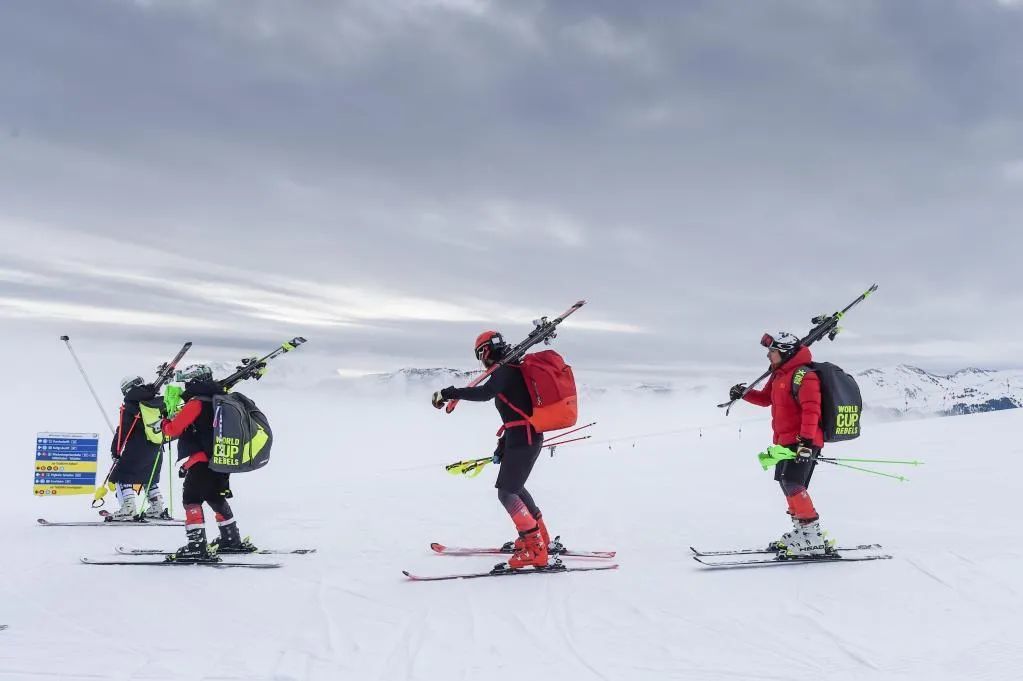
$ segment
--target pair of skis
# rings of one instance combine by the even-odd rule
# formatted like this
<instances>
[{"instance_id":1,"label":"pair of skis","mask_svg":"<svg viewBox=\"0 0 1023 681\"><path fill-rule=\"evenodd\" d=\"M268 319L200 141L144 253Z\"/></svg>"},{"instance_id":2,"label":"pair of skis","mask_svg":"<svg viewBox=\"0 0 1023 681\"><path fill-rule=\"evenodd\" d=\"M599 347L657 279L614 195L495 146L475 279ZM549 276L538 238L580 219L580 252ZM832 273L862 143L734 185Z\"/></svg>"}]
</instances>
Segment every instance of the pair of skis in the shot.
<instances>
[{"instance_id":1,"label":"pair of skis","mask_svg":"<svg viewBox=\"0 0 1023 681\"><path fill-rule=\"evenodd\" d=\"M476 387L489 378L495 371L508 364L514 364L523 358L531 347L541 343L548 344L557 337L557 327L567 318L586 304L586 300L579 300L559 316L553 319L545 317L534 321L534 328L523 341L511 348L501 360L492 365L483 373L469 383L468 387ZM460 400L450 400L445 407L446 413L452 413Z\"/></svg>"},{"instance_id":2,"label":"pair of skis","mask_svg":"<svg viewBox=\"0 0 1023 681\"><path fill-rule=\"evenodd\" d=\"M690 546L694 560L707 568L735 568L795 565L814 563L853 562L892 559L891 555L876 552L883 548L880 544L859 544L861 545L835 547L832 552L818 556L799 556L789 557L780 555L777 549L743 549L704 551Z\"/></svg>"},{"instance_id":3,"label":"pair of skis","mask_svg":"<svg viewBox=\"0 0 1023 681\"><path fill-rule=\"evenodd\" d=\"M198 566L220 568L236 568L273 569L283 567L282 563L274 562L227 561L222 558L229 556L272 555L305 555L317 552L315 548L281 549L260 549L247 553L232 553L218 554L216 560L211 560L194 562L166 560L173 552L157 549L146 549L118 546L116 550L118 554L129 556L162 556L164 560L99 560L86 557L81 558L81 563L91 565L148 566Z\"/></svg>"},{"instance_id":4,"label":"pair of skis","mask_svg":"<svg viewBox=\"0 0 1023 681\"><path fill-rule=\"evenodd\" d=\"M51 521L38 517L37 522L40 526L47 527L156 527L164 526L179 527L184 526L184 521L175 519L149 518L126 520L73 521Z\"/></svg>"},{"instance_id":5,"label":"pair of skis","mask_svg":"<svg viewBox=\"0 0 1023 681\"><path fill-rule=\"evenodd\" d=\"M441 581L519 575L555 574L569 572L615 570L620 566L616 563L608 563L585 565L566 565L561 558L611 560L616 556L616 551L578 551L566 549L560 542L560 537L556 537L549 547L549 554L553 560L548 566L522 569L511 569L504 563L499 564L489 571L423 576L406 571L402 573L411 581ZM433 543L429 546L436 554L448 556L482 556L509 555L514 551L509 547L460 547Z\"/></svg>"}]
</instances>

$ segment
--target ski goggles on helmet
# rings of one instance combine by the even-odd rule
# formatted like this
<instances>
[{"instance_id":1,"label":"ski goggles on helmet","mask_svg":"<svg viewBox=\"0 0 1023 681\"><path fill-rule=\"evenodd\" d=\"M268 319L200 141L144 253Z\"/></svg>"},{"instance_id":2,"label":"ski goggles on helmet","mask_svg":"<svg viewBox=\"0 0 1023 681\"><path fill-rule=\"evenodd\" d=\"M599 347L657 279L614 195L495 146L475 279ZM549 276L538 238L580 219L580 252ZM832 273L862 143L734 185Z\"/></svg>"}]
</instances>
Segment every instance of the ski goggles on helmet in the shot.
<instances>
[{"instance_id":1,"label":"ski goggles on helmet","mask_svg":"<svg viewBox=\"0 0 1023 681\"><path fill-rule=\"evenodd\" d=\"M762 346L771 349L776 350L783 353L792 351L798 346L799 342L798 338L787 332L780 332L776 334L765 333L760 340Z\"/></svg>"},{"instance_id":2,"label":"ski goggles on helmet","mask_svg":"<svg viewBox=\"0 0 1023 681\"><path fill-rule=\"evenodd\" d=\"M484 361L490 358L494 349L504 345L504 340L500 333L491 331L482 333L477 339L475 350L475 355L478 360Z\"/></svg>"},{"instance_id":3,"label":"ski goggles on helmet","mask_svg":"<svg viewBox=\"0 0 1023 681\"><path fill-rule=\"evenodd\" d=\"M207 381L212 380L212 371L210 367L205 365L191 365L182 370L178 370L175 376L175 380L179 382L202 381Z\"/></svg>"},{"instance_id":4,"label":"ski goggles on helmet","mask_svg":"<svg viewBox=\"0 0 1023 681\"><path fill-rule=\"evenodd\" d=\"M139 376L132 377L126 377L121 380L120 386L122 394L125 395L132 390L145 385L145 380Z\"/></svg>"}]
</instances>

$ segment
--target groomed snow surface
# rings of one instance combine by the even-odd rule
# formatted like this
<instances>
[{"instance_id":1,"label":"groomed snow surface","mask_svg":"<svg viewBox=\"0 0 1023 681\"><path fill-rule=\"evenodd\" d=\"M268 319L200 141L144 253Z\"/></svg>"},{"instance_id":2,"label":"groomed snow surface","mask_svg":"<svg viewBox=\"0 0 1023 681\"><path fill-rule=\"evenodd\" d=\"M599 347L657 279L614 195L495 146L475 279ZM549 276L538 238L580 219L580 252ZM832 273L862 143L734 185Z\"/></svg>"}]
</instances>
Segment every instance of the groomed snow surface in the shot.
<instances>
[{"instance_id":1,"label":"groomed snow surface","mask_svg":"<svg viewBox=\"0 0 1023 681\"><path fill-rule=\"evenodd\" d=\"M105 427L73 375L62 392L9 395L3 404L8 437L0 494L5 537L0 607L0 679L209 679L497 680L530 678L631 680L1014 679L1023 677L1023 540L1020 529L1023 411L888 423L866 422L864 438L825 450L829 455L923 459L925 467L899 469L912 479L907 484L821 464L810 487L825 526L841 543L882 543L895 560L710 572L692 560L689 548L757 547L788 528L782 493L754 457L770 441L765 411L740 404L727 419L711 405L642 398L584 403L582 419L599 421L592 441L540 458L529 486L553 530L574 548L618 550L619 571L428 583L406 582L401 569L427 574L490 568L495 559L432 556L429 542L489 546L512 538L512 525L496 499L492 466L475 480L451 477L442 464L490 453L497 416L490 405L462 404L452 416L430 409L427 394L407 403L253 385L244 388L270 416L277 438L269 468L233 479L235 509L242 531L267 548L317 547L314 556L284 556L282 570L104 567L79 565L80 556L113 557L115 545L174 549L185 540L182 528L42 528L34 519L89 520L88 497L32 498L33 443L37 430L100 431ZM179 480L174 479L176 515L181 516Z\"/></svg>"}]
</instances>

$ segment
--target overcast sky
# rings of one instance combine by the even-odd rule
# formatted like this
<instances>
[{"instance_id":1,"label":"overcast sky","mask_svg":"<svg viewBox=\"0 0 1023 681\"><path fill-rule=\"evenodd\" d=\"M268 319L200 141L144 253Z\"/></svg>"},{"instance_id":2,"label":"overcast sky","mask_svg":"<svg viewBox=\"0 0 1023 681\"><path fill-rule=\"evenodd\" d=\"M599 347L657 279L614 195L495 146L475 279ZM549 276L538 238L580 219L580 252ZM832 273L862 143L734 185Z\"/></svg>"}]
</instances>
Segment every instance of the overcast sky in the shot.
<instances>
[{"instance_id":1,"label":"overcast sky","mask_svg":"<svg viewBox=\"0 0 1023 681\"><path fill-rule=\"evenodd\" d=\"M338 367L385 369L407 364L470 366L472 338L492 325L519 337L532 317L559 312L580 297L590 300L557 341L578 365L630 368L761 367L763 330L807 331L810 315L839 308L877 280L881 291L847 319L847 335L822 353L858 366L911 362L931 369L1023 365L1023 219L1023 2L1016 0L783 0L592 1L374 0L315 2L261 0L5 0L0 7L0 322L8 333L41 342L67 332L89 344L174 346L184 338L222 348L262 347L299 334Z\"/></svg>"}]
</instances>

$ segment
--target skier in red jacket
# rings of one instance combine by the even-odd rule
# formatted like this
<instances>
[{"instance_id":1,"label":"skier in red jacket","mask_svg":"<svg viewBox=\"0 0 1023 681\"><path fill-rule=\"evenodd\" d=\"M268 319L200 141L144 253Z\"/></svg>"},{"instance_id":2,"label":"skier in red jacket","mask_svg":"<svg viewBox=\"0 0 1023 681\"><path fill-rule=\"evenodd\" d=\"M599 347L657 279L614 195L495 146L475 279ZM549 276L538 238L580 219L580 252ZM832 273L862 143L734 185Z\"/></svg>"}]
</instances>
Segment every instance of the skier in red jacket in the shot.
<instances>
[{"instance_id":1,"label":"skier in red jacket","mask_svg":"<svg viewBox=\"0 0 1023 681\"><path fill-rule=\"evenodd\" d=\"M810 349L801 345L798 337L786 332L765 335L760 342L767 348L772 374L763 390L751 390L744 395L746 388L744 384L733 386L729 394L732 399L743 399L752 404L771 408L774 444L784 446L797 454L795 459L782 461L776 465L774 479L779 482L787 501L793 529L769 546L792 556L824 555L832 550L820 527L819 517L807 489L824 441L821 425L821 390L819 377L814 371L799 372L801 383L796 398L793 391L793 379L799 369L813 361Z\"/></svg>"}]
</instances>

